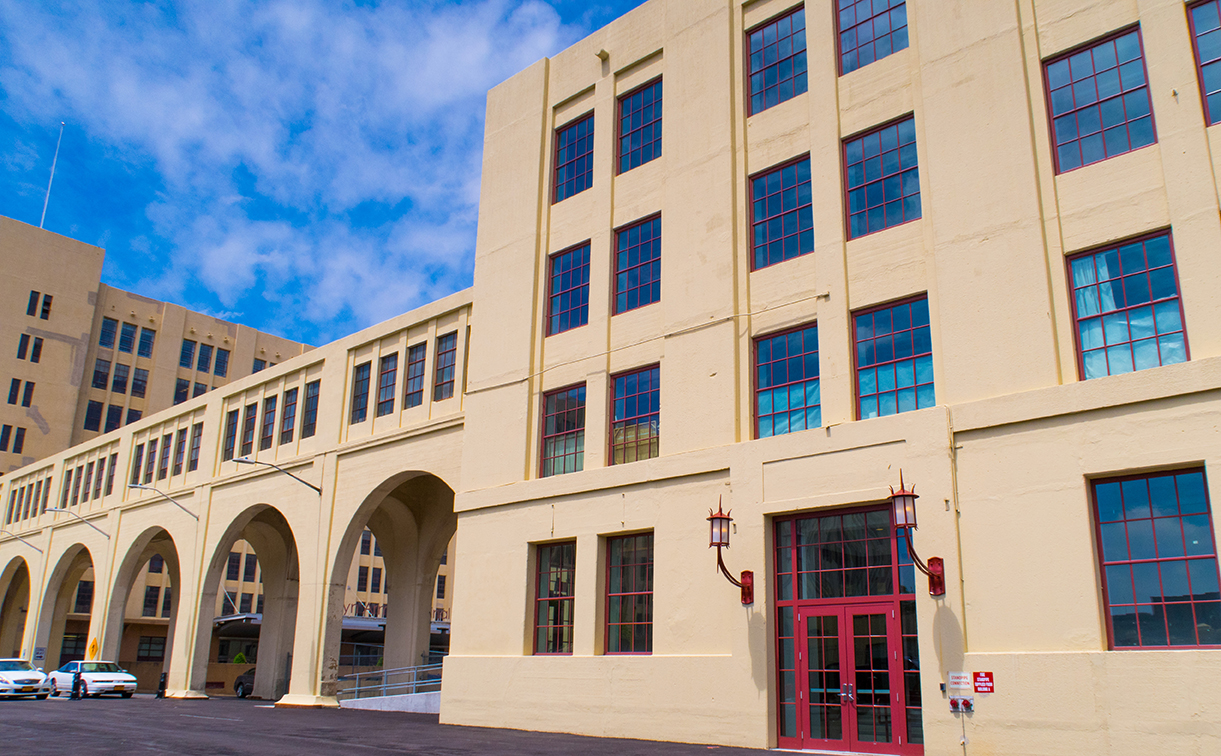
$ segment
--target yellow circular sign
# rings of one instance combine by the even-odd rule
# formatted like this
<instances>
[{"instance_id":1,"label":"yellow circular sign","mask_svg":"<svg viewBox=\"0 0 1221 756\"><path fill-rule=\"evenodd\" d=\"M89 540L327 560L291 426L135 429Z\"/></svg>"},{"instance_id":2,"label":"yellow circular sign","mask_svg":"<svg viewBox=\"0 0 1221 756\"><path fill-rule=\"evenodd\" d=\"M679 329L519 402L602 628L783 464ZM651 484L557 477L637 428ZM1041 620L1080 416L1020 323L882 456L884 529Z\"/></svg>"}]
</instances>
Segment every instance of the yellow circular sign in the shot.
<instances>
[{"instance_id":1,"label":"yellow circular sign","mask_svg":"<svg viewBox=\"0 0 1221 756\"><path fill-rule=\"evenodd\" d=\"M88 656L90 660L96 659L98 654L98 643L96 638L91 640L91 641L88 647Z\"/></svg>"}]
</instances>

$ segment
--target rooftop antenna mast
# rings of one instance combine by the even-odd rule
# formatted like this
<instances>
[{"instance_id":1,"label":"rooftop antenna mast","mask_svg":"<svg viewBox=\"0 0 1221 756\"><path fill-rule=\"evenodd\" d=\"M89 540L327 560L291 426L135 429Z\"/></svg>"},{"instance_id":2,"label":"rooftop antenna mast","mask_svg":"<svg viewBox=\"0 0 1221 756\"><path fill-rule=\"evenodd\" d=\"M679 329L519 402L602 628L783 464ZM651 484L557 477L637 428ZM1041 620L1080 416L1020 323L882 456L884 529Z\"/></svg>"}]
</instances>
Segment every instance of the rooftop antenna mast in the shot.
<instances>
[{"instance_id":1,"label":"rooftop antenna mast","mask_svg":"<svg viewBox=\"0 0 1221 756\"><path fill-rule=\"evenodd\" d=\"M61 121L61 127L58 138L50 176L46 192L42 214L40 221L39 228L42 229L44 225L47 208L49 201L49 196L53 180L64 127L64 122Z\"/></svg>"}]
</instances>

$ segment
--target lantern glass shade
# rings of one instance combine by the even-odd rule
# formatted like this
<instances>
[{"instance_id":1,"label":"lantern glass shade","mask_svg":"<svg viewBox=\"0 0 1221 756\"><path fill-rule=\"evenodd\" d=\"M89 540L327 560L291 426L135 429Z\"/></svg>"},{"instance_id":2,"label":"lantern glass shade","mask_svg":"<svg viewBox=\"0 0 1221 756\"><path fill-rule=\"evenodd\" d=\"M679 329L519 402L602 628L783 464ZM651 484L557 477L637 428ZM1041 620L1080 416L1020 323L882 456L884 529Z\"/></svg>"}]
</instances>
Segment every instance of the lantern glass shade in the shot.
<instances>
[{"instance_id":1,"label":"lantern glass shade","mask_svg":"<svg viewBox=\"0 0 1221 756\"><path fill-rule=\"evenodd\" d=\"M710 525L710 547L729 546L729 525L731 518L727 515L719 512L708 518Z\"/></svg>"},{"instance_id":2,"label":"lantern glass shade","mask_svg":"<svg viewBox=\"0 0 1221 756\"><path fill-rule=\"evenodd\" d=\"M892 495L895 523L895 528L917 528L915 501L917 497L914 493L902 489Z\"/></svg>"}]
</instances>

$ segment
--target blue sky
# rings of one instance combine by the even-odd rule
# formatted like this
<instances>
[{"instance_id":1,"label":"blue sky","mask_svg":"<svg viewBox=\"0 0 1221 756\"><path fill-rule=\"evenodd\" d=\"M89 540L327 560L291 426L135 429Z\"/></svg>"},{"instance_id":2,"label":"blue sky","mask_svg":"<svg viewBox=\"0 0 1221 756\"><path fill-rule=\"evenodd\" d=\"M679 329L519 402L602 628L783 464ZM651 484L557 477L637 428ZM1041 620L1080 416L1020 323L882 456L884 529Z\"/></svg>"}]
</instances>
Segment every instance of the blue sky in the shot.
<instances>
[{"instance_id":1,"label":"blue sky","mask_svg":"<svg viewBox=\"0 0 1221 756\"><path fill-rule=\"evenodd\" d=\"M60 121L66 124L44 228L107 249L104 282L317 345L471 285L486 90L547 54L553 54L643 2L639 0L472 0L468 2L187 1L175 3L0 0L0 214L38 225Z\"/></svg>"}]
</instances>

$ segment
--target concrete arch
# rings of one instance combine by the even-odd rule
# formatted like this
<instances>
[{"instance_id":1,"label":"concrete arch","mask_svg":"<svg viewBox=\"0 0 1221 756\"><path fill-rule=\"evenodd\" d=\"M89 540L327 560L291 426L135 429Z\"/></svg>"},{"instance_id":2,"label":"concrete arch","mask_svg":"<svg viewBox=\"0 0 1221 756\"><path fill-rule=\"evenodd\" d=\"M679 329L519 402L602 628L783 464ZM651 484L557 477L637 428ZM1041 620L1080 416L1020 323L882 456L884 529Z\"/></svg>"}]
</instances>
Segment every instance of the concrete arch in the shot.
<instances>
[{"instance_id":1,"label":"concrete arch","mask_svg":"<svg viewBox=\"0 0 1221 756\"><path fill-rule=\"evenodd\" d=\"M70 603L74 596L76 587L82 576L96 564L89 549L84 543L76 542L64 549L45 583L45 590L39 613L35 646L46 647L45 666L47 670L58 668L61 664L60 658L67 617L71 610ZM92 612L86 638L92 637ZM98 599L95 591L95 604Z\"/></svg>"},{"instance_id":2,"label":"concrete arch","mask_svg":"<svg viewBox=\"0 0 1221 756\"><path fill-rule=\"evenodd\" d=\"M101 658L118 661L125 630L126 607L133 587L144 565L154 556L160 556L164 562L164 569L169 576L171 585L180 600L182 587L180 560L176 545L169 531L159 526L152 526L140 533L131 543L122 559L114 568L112 585L101 644ZM173 648L174 635L181 601L171 599L171 612L162 667L162 671L168 670Z\"/></svg>"},{"instance_id":3,"label":"concrete arch","mask_svg":"<svg viewBox=\"0 0 1221 756\"><path fill-rule=\"evenodd\" d=\"M17 657L22 655L22 647L30 602L31 588L29 563L21 556L12 557L0 573L0 657Z\"/></svg>"},{"instance_id":4,"label":"concrete arch","mask_svg":"<svg viewBox=\"0 0 1221 756\"><path fill-rule=\"evenodd\" d=\"M419 470L400 472L386 479L367 494L349 518L348 524L330 557L331 570L326 601L320 693L324 696L335 695L347 575L361 535L366 527L372 531L380 546L385 567L385 580L389 586L383 666L388 669L418 665L428 650L434 580L443 554L456 530L453 488L437 475Z\"/></svg>"},{"instance_id":5,"label":"concrete arch","mask_svg":"<svg viewBox=\"0 0 1221 756\"><path fill-rule=\"evenodd\" d=\"M253 696L274 700L287 692L291 670L289 661L292 652L300 587L300 569L297 539L286 516L273 505L260 503L246 508L233 519L215 545L211 559L207 564L198 598L198 621L192 653L189 686L192 691L204 694L213 626L214 609L229 551L239 538L250 543L258 557L263 581L264 608L259 635L259 654Z\"/></svg>"}]
</instances>

